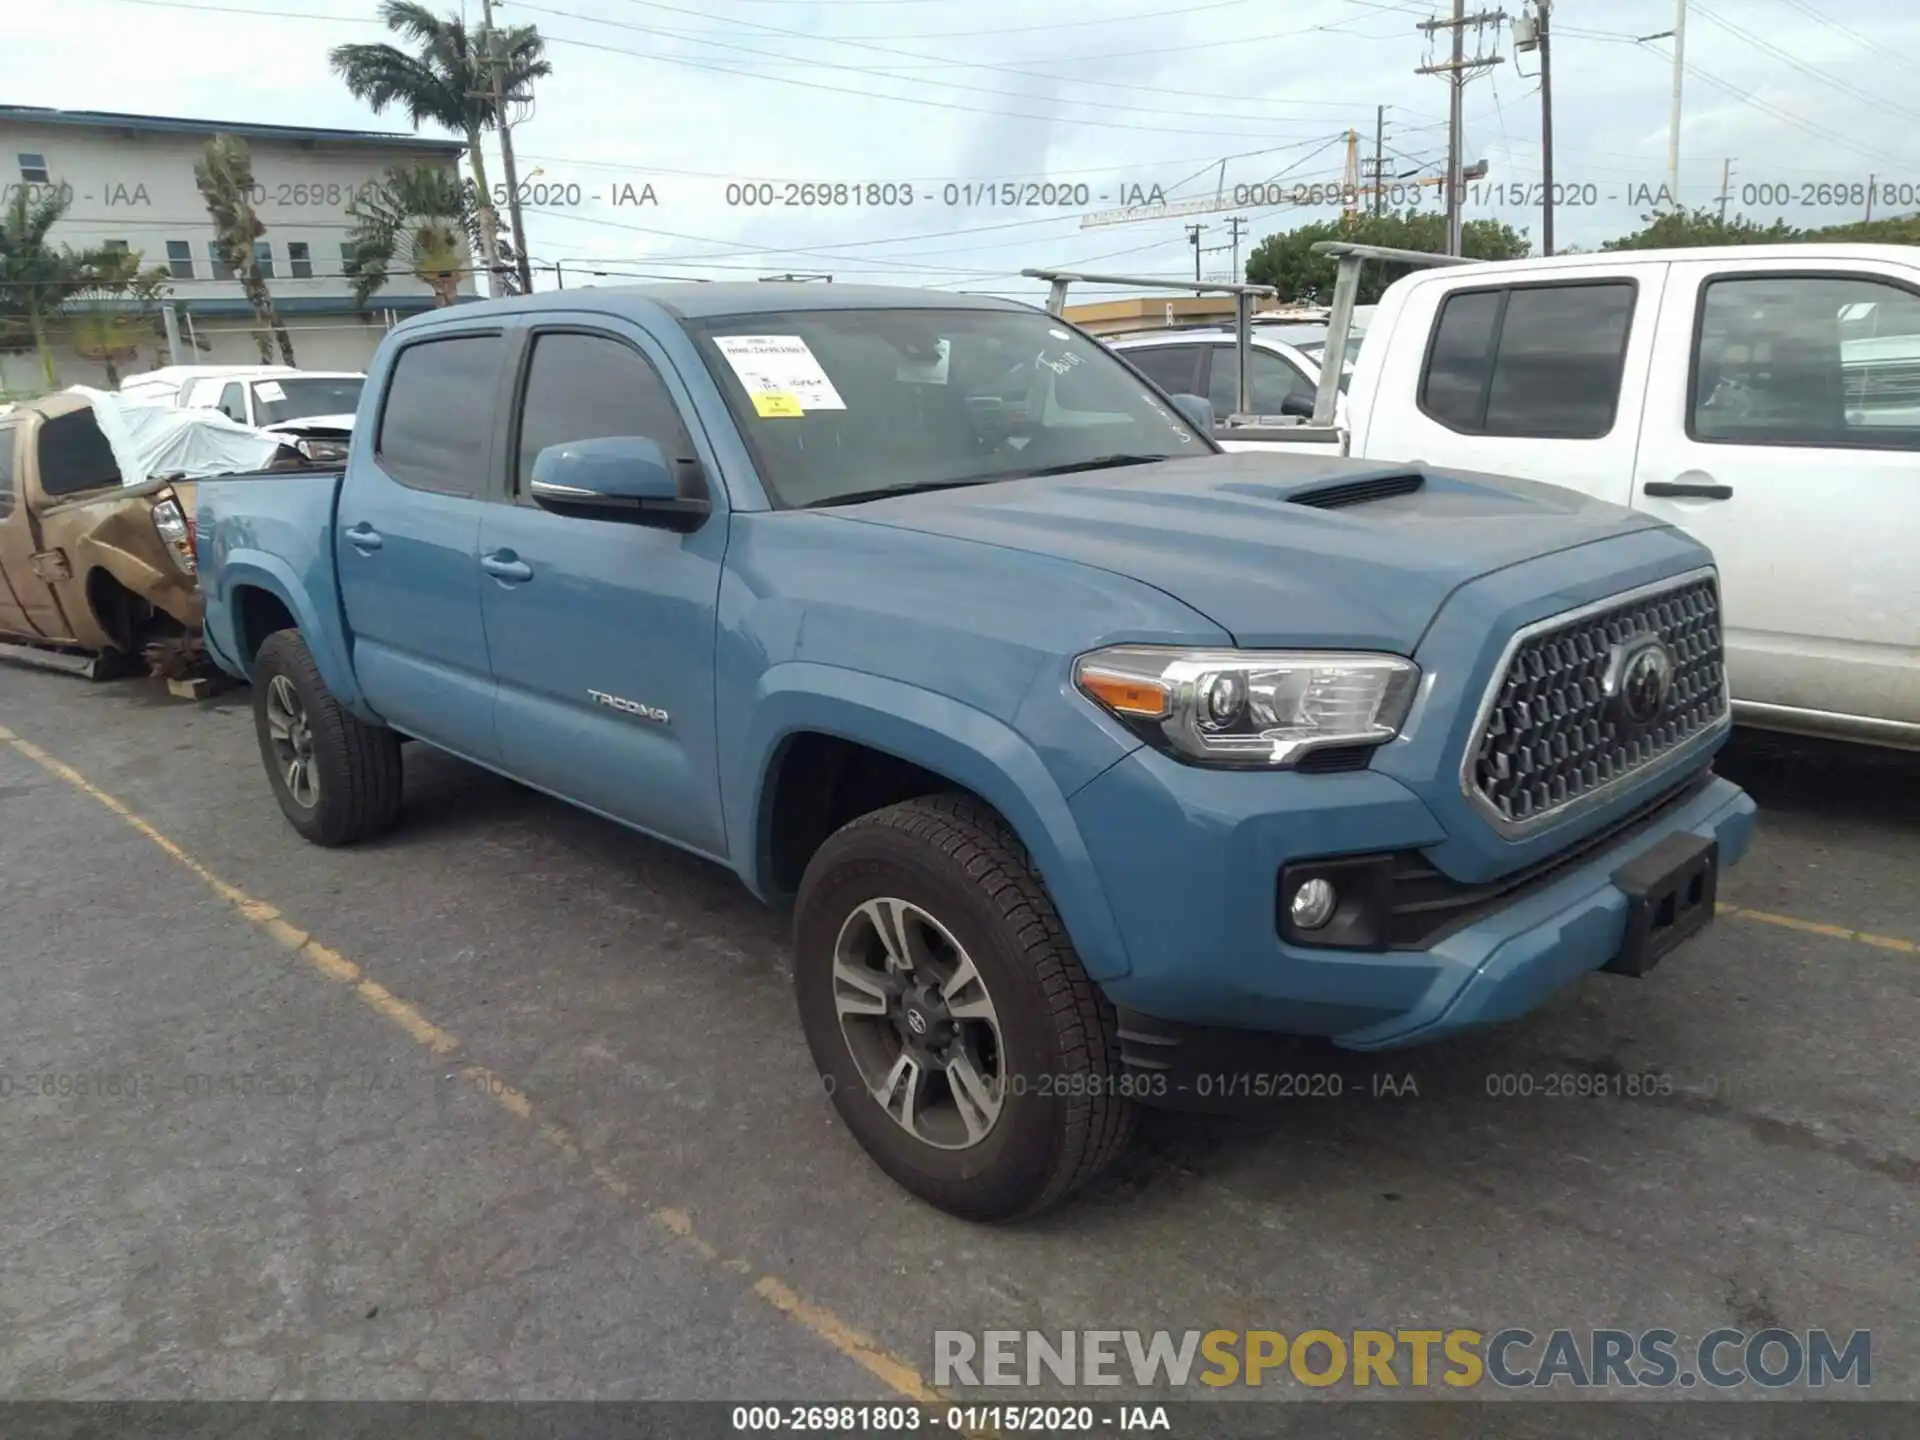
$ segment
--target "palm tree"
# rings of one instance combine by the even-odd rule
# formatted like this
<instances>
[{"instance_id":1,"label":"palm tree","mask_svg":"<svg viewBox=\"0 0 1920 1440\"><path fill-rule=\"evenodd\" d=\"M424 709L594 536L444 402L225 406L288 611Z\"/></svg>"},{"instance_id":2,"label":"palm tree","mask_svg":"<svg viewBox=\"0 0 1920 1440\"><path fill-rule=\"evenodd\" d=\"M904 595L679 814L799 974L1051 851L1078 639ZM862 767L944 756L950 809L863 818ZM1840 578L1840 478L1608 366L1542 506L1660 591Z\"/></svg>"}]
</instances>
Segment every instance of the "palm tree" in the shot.
<instances>
[{"instance_id":1,"label":"palm tree","mask_svg":"<svg viewBox=\"0 0 1920 1440\"><path fill-rule=\"evenodd\" d=\"M417 278L431 287L439 307L454 303L461 273L471 267L471 247L478 237L480 212L472 188L447 170L431 167L394 166L347 207L354 224L345 242L352 257L348 266L357 305L364 309L369 298L387 282L396 259Z\"/></svg>"},{"instance_id":2,"label":"palm tree","mask_svg":"<svg viewBox=\"0 0 1920 1440\"><path fill-rule=\"evenodd\" d=\"M167 267L158 265L142 270L140 252L103 252L104 263L97 266L91 283L68 306L65 317L68 340L78 354L102 366L109 389L119 389L119 362L137 357L140 344L153 341L158 304L171 292L171 277Z\"/></svg>"},{"instance_id":3,"label":"palm tree","mask_svg":"<svg viewBox=\"0 0 1920 1440\"><path fill-rule=\"evenodd\" d=\"M263 365L273 363L272 340L277 340L282 364L296 365L291 339L277 312L255 256L254 243L267 229L254 210L251 196L255 188L249 147L239 137L218 133L209 139L194 167L196 181L214 225L215 241L224 264L235 273L260 325L253 333Z\"/></svg>"},{"instance_id":4,"label":"palm tree","mask_svg":"<svg viewBox=\"0 0 1920 1440\"><path fill-rule=\"evenodd\" d=\"M77 295L110 284L127 257L101 248L79 252L49 243L48 234L65 213L71 201L71 190L49 186L31 197L26 186L17 191L0 222L0 346L22 349L28 340L40 359L45 382L50 389L57 384L51 334L64 306Z\"/></svg>"},{"instance_id":5,"label":"palm tree","mask_svg":"<svg viewBox=\"0 0 1920 1440\"><path fill-rule=\"evenodd\" d=\"M474 187L482 250L489 271L491 294L502 294L500 237L503 226L490 194L481 136L501 124L501 103L495 99L494 65L498 65L498 93L508 101L524 98L532 81L551 75L542 39L534 26L468 30L457 12L443 18L413 0L385 0L380 13L388 29L414 43L414 54L387 43L339 45L330 52L331 65L353 94L379 113L394 104L404 107L415 129L428 120L464 137Z\"/></svg>"}]
</instances>

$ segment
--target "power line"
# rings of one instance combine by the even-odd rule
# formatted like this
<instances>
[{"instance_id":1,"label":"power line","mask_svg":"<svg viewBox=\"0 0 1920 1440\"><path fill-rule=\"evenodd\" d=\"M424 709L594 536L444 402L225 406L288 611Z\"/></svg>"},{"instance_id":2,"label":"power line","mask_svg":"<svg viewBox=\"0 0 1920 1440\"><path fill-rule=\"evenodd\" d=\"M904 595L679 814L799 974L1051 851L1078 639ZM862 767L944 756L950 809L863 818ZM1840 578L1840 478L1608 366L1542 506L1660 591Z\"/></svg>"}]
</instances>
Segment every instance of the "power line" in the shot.
<instances>
[{"instance_id":1,"label":"power line","mask_svg":"<svg viewBox=\"0 0 1920 1440\"><path fill-rule=\"evenodd\" d=\"M519 10L585 22L736 52L760 59L772 59L898 80L912 79L894 72L907 67L858 66L814 58L805 59L677 29L643 25L516 1ZM1312 124L1317 128L1325 122L1296 118L1279 119L1257 115L1167 109L1163 107L1125 105L1066 97L1062 103L1100 109L1191 118L1209 118L1267 124ZM912 60L934 60L926 53L834 36L809 34L753 23L750 28L778 37L836 45ZM1040 73L988 61L940 61L941 66L1011 74L1019 78L1092 85L1127 90L1149 90L1158 88ZM1004 89L946 80L931 82L944 87L1014 99L1037 100L1049 98L1030 94L1009 96ZM1169 92L1201 98L1242 100L1254 104L1272 103L1258 97L1228 97L1188 91ZM628 0L632 3L677 14L699 14L653 0ZM750 73L756 78L777 80L783 77ZM1108 58L1088 55L1082 59Z\"/></svg>"},{"instance_id":2,"label":"power line","mask_svg":"<svg viewBox=\"0 0 1920 1440\"><path fill-rule=\"evenodd\" d=\"M1154 46L1131 51L1101 52L1027 62L1033 64L1069 63L1079 65L1088 61L1172 53L1228 46L1244 46L1320 33L1333 33L1348 38L1363 38L1337 28L1352 21L1337 21L1255 36L1235 36L1219 40L1172 46ZM936 67L1005 69L1017 74L1029 74L1018 65L957 60L873 44L863 39L819 35L753 21L736 21L732 22L767 34L819 43L837 43L930 63ZM662 0L624 0L628 3L697 19L708 19L706 12L666 3ZM817 63L800 57L776 57L802 64ZM535 9L530 5L520 4L518 8ZM1062 79L1069 77L1034 77Z\"/></svg>"},{"instance_id":3,"label":"power line","mask_svg":"<svg viewBox=\"0 0 1920 1440\"><path fill-rule=\"evenodd\" d=\"M1693 9L1709 21L1800 73L1873 105L1920 121L1920 110L1915 110L1878 97L1854 84L1819 70L1771 42L1735 23L1695 0Z\"/></svg>"},{"instance_id":4,"label":"power line","mask_svg":"<svg viewBox=\"0 0 1920 1440\"><path fill-rule=\"evenodd\" d=\"M548 43L612 54L625 55L656 62L829 93L843 94L870 101L877 100L919 107L986 115L1001 119L1027 120L1050 125L1092 126L1136 132L1199 135L1215 138L1251 138L1260 132L1211 130L1134 124L1114 119L1043 115L909 96L895 95L774 75L763 75L705 61L656 54L565 37L546 35ZM862 71L871 78L893 78L881 72ZM1233 117L1255 121L1260 117ZM1092 103L1068 101L1071 105ZM141 0L143 4L158 0Z\"/></svg>"}]
</instances>

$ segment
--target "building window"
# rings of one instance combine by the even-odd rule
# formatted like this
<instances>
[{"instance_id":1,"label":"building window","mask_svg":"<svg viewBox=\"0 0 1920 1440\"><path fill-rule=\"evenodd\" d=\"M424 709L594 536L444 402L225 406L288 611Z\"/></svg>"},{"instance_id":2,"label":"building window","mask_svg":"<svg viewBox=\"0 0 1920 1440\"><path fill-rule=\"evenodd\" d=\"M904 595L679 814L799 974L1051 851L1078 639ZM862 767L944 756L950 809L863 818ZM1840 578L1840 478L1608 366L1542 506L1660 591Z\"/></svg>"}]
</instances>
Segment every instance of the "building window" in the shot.
<instances>
[{"instance_id":1,"label":"building window","mask_svg":"<svg viewBox=\"0 0 1920 1440\"><path fill-rule=\"evenodd\" d=\"M125 255L129 253L129 242L123 239L111 239L103 242L103 249L106 253L118 255Z\"/></svg>"},{"instance_id":2,"label":"building window","mask_svg":"<svg viewBox=\"0 0 1920 1440\"><path fill-rule=\"evenodd\" d=\"M287 248L291 278L311 279L314 273L308 242L289 242Z\"/></svg>"},{"instance_id":3,"label":"building window","mask_svg":"<svg viewBox=\"0 0 1920 1440\"><path fill-rule=\"evenodd\" d=\"M22 181L28 183L47 183L51 179L43 154L23 152L16 154Z\"/></svg>"},{"instance_id":4,"label":"building window","mask_svg":"<svg viewBox=\"0 0 1920 1440\"><path fill-rule=\"evenodd\" d=\"M212 279L223 281L231 281L236 278L234 270L225 258L221 244L217 241L208 243Z\"/></svg>"},{"instance_id":5,"label":"building window","mask_svg":"<svg viewBox=\"0 0 1920 1440\"><path fill-rule=\"evenodd\" d=\"M194 267L190 242L182 241L166 241L166 247L169 272L173 279L195 279Z\"/></svg>"},{"instance_id":6,"label":"building window","mask_svg":"<svg viewBox=\"0 0 1920 1440\"><path fill-rule=\"evenodd\" d=\"M254 262L262 279L274 279L274 259L270 240L260 239L254 242L253 251Z\"/></svg>"}]
</instances>

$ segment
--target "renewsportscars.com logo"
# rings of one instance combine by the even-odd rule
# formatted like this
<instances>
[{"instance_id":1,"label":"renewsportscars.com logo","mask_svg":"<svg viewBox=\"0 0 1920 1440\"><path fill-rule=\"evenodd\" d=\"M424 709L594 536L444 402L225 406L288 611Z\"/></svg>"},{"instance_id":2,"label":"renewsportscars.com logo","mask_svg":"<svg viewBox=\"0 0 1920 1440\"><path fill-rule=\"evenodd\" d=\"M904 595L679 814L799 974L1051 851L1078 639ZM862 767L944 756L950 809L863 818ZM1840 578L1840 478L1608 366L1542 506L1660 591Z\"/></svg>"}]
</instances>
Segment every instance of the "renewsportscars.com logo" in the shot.
<instances>
[{"instance_id":1,"label":"renewsportscars.com logo","mask_svg":"<svg viewBox=\"0 0 1920 1440\"><path fill-rule=\"evenodd\" d=\"M1854 1330L1841 1343L1826 1329L1794 1331L1776 1327L1750 1332L1729 1328L1711 1330L1689 1344L1673 1329L1556 1329L1543 1336L1513 1327L1488 1335L1468 1329L1249 1331L935 1331L934 1386L1060 1386L1211 1387L1281 1385L1379 1387L1623 1388L1693 1388L1871 1386L1872 1331Z\"/></svg>"}]
</instances>

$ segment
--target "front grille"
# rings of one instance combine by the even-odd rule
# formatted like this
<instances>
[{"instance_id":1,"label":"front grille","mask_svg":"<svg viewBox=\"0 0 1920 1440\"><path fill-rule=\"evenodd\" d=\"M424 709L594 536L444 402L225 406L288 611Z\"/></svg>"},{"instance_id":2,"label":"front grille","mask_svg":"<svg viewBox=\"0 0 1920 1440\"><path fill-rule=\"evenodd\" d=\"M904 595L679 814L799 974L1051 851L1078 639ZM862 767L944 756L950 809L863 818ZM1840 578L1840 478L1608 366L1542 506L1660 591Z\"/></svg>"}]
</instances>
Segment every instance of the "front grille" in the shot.
<instances>
[{"instance_id":1,"label":"front grille","mask_svg":"<svg viewBox=\"0 0 1920 1440\"><path fill-rule=\"evenodd\" d=\"M1467 767L1468 784L1503 828L1521 828L1626 778L1720 723L1726 711L1720 607L1715 579L1706 576L1595 608L1525 634L1511 652ZM1606 692L1604 682L1617 648L1653 636L1664 642L1674 661L1668 701L1651 720L1636 725Z\"/></svg>"}]
</instances>

